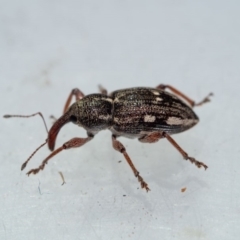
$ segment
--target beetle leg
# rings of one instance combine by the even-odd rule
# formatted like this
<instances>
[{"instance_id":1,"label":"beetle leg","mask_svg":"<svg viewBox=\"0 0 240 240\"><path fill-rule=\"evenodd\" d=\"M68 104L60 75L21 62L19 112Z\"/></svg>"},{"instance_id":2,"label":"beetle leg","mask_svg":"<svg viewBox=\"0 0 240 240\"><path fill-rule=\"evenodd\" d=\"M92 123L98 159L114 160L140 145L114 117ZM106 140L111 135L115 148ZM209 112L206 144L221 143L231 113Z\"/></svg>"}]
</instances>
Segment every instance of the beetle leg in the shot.
<instances>
[{"instance_id":1,"label":"beetle leg","mask_svg":"<svg viewBox=\"0 0 240 240\"><path fill-rule=\"evenodd\" d=\"M37 174L40 170L43 170L45 166L52 157L53 157L63 150L67 150L67 149L80 147L86 143L93 139L94 136L89 134L90 135L86 138L73 138L67 142L65 143L60 147L52 152L48 157L44 159L42 163L38 168L30 170L31 171L27 172L27 175L33 174Z\"/></svg>"},{"instance_id":2,"label":"beetle leg","mask_svg":"<svg viewBox=\"0 0 240 240\"><path fill-rule=\"evenodd\" d=\"M107 95L108 93L106 89L101 85L98 85L98 86L100 93L104 94L102 95Z\"/></svg>"},{"instance_id":3,"label":"beetle leg","mask_svg":"<svg viewBox=\"0 0 240 240\"><path fill-rule=\"evenodd\" d=\"M201 101L199 103L195 103L195 101L194 101L181 92L175 88L169 85L167 85L161 84L156 87L156 88L161 90L165 90L166 88L173 92L175 94L179 96L189 103L192 107L197 106L199 106L205 103L210 101L210 96L214 95L211 93L207 96Z\"/></svg>"},{"instance_id":4,"label":"beetle leg","mask_svg":"<svg viewBox=\"0 0 240 240\"><path fill-rule=\"evenodd\" d=\"M84 96L84 95L81 90L77 89L79 88L74 88L71 92L65 104L63 113L65 113L68 109L71 103L72 97L75 96L76 101L83 98Z\"/></svg>"},{"instance_id":5,"label":"beetle leg","mask_svg":"<svg viewBox=\"0 0 240 240\"><path fill-rule=\"evenodd\" d=\"M158 141L162 138L163 138L163 133L161 132L155 132L151 133L149 135L145 135L137 139L141 142L144 143L154 143Z\"/></svg>"},{"instance_id":6,"label":"beetle leg","mask_svg":"<svg viewBox=\"0 0 240 240\"><path fill-rule=\"evenodd\" d=\"M141 141L139 142L148 143L154 143L158 141L159 139L163 138L167 138L168 141L181 153L185 160L190 160L192 164L193 163L198 167L200 168L202 165L205 169L205 171L208 167L203 163L198 161L194 158L189 156L167 133L163 132L154 132L148 135L145 135L137 140Z\"/></svg>"},{"instance_id":7,"label":"beetle leg","mask_svg":"<svg viewBox=\"0 0 240 240\"><path fill-rule=\"evenodd\" d=\"M116 135L112 135L112 142L113 148L117 151L118 151L123 154L128 163L132 170L134 174L137 178L140 183L142 188L145 188L147 192L150 190L147 183L146 183L140 175L138 170L135 167L126 151L126 150L122 143L115 138L117 138Z\"/></svg>"},{"instance_id":8,"label":"beetle leg","mask_svg":"<svg viewBox=\"0 0 240 240\"><path fill-rule=\"evenodd\" d=\"M188 156L188 154L172 139L174 138L169 137L171 136L164 132L163 131L163 136L179 151L185 160L189 160L190 162L194 164L199 168L203 166L205 169L205 170L209 167L206 165L202 162L197 161L195 158Z\"/></svg>"}]
</instances>

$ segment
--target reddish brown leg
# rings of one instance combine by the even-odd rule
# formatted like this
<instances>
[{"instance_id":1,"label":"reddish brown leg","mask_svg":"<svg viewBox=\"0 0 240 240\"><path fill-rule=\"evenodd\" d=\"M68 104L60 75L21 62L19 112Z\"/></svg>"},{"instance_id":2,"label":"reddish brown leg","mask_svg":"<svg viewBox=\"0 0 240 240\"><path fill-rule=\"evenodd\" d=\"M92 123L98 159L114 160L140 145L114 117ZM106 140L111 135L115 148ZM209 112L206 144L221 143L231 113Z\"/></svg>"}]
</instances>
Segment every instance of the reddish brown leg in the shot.
<instances>
[{"instance_id":1,"label":"reddish brown leg","mask_svg":"<svg viewBox=\"0 0 240 240\"><path fill-rule=\"evenodd\" d=\"M202 162L197 161L195 158L188 156L188 154L173 140L167 133L163 132L163 135L181 154L185 160L189 160L190 162L194 164L198 167L199 167L199 168L203 166L205 169L205 170L209 167Z\"/></svg>"},{"instance_id":2,"label":"reddish brown leg","mask_svg":"<svg viewBox=\"0 0 240 240\"><path fill-rule=\"evenodd\" d=\"M63 150L67 150L67 149L80 147L89 141L93 139L94 136L93 135L89 135L89 137L85 138L74 138L65 143L64 143L62 147L60 147L51 153L48 157L44 159L42 163L38 168L30 170L27 174L28 175L33 174L31 173L36 174L41 170L43 170L45 166L52 157L53 157Z\"/></svg>"},{"instance_id":3,"label":"reddish brown leg","mask_svg":"<svg viewBox=\"0 0 240 240\"><path fill-rule=\"evenodd\" d=\"M122 143L117 140L115 135L112 135L112 140L113 148L123 154L128 163L132 170L134 174L137 178L140 183L142 188L145 188L147 192L150 190L148 186L148 185L139 174L139 172L135 167L126 151L126 150Z\"/></svg>"},{"instance_id":4,"label":"reddish brown leg","mask_svg":"<svg viewBox=\"0 0 240 240\"><path fill-rule=\"evenodd\" d=\"M76 88L72 90L68 98L64 107L64 109L63 113L65 113L68 109L71 103L72 97L75 96L76 100L76 101L83 98L84 96L84 95L81 90L80 90L77 88Z\"/></svg>"},{"instance_id":5,"label":"reddish brown leg","mask_svg":"<svg viewBox=\"0 0 240 240\"><path fill-rule=\"evenodd\" d=\"M161 132L154 132L148 135L145 135L137 140L141 141L139 142L146 143L154 143L158 141L162 138L163 138L163 133Z\"/></svg>"},{"instance_id":6,"label":"reddish brown leg","mask_svg":"<svg viewBox=\"0 0 240 240\"><path fill-rule=\"evenodd\" d=\"M108 93L106 89L101 85L97 86L99 87L100 94L101 93L105 95L109 94Z\"/></svg>"},{"instance_id":7,"label":"reddish brown leg","mask_svg":"<svg viewBox=\"0 0 240 240\"><path fill-rule=\"evenodd\" d=\"M194 101L181 92L175 88L169 85L167 85L161 84L156 87L158 89L165 90L166 88L173 92L175 94L179 96L188 102L192 107L197 106L199 106L205 103L210 101L210 96L214 95L211 93L200 102L199 103L195 103L195 101Z\"/></svg>"}]
</instances>

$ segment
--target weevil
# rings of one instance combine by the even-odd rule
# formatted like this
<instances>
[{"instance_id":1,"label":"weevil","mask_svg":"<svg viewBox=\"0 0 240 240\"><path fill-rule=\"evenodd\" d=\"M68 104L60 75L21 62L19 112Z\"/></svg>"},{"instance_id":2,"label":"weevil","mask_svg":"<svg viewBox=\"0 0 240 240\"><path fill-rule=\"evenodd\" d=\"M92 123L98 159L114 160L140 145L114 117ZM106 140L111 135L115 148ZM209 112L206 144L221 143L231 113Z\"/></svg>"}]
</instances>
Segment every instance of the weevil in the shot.
<instances>
[{"instance_id":1,"label":"weevil","mask_svg":"<svg viewBox=\"0 0 240 240\"><path fill-rule=\"evenodd\" d=\"M42 163L38 168L28 171L26 175L36 174L41 170L43 170L48 161L54 156L63 150L80 147L92 140L99 131L107 129L112 132L112 147L123 155L143 189L149 191L150 189L131 160L124 146L117 138L121 136L129 138L136 138L143 143L155 143L164 137L178 150L185 160L187 160L199 167L207 169L207 165L188 155L173 139L170 135L183 132L191 128L198 123L199 119L192 109L194 106L198 106L210 101L211 93L197 104L192 100L172 86L160 84L156 88L140 87L129 88L115 91L110 94L108 94L106 89L99 85L100 93L92 94L85 96L82 91L77 88L72 90L65 104L63 114L60 118L56 120L48 132L44 118L40 112L30 115L4 115L5 118L14 117L31 117L38 114L42 117L48 134L46 141L36 149L26 161L22 164L21 171L25 168L27 164L34 154L43 146L47 144L52 153L44 159ZM55 150L55 142L58 134L62 127L69 122L71 122L85 129L87 133L87 137L83 138L76 137L71 139ZM72 97L75 97L76 101L71 105Z\"/></svg>"}]
</instances>

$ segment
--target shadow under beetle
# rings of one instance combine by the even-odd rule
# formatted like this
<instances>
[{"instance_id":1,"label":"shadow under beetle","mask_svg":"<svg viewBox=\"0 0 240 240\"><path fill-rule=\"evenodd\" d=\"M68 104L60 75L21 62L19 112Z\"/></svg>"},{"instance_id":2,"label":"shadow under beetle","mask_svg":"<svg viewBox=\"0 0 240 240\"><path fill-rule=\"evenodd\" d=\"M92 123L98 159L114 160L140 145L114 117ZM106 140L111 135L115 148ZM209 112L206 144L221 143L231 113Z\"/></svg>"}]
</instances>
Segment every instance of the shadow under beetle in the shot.
<instances>
[{"instance_id":1,"label":"shadow under beetle","mask_svg":"<svg viewBox=\"0 0 240 240\"><path fill-rule=\"evenodd\" d=\"M24 169L29 161L38 150L47 143L49 148L52 152L42 163L38 168L30 170L26 175L36 174L41 170L43 170L48 161L54 156L63 150L80 147L94 138L97 133L102 130L109 129L112 133L112 145L115 150L122 153L141 185L141 187L149 191L148 185L140 175L129 156L124 146L117 138L121 136L131 138L136 138L143 143L152 143L157 142L160 138L165 138L180 152L184 159L189 161L199 167L203 167L207 170L207 165L188 155L173 139L170 135L187 130L197 124L199 120L197 116L192 109L194 106L198 106L209 101L210 94L200 102L195 105L195 102L173 87L169 85L160 84L156 88L138 87L125 89L115 91L108 95L107 90L100 86L100 94L92 94L85 96L80 90L76 88L72 90L66 102L62 116L56 121L48 132L44 118L40 112L30 115L4 115L5 118L14 117L31 117L36 115L40 115L44 122L48 135L45 143L38 147L22 165L21 170ZM87 137L83 138L76 137L66 142L60 147L54 150L56 138L60 130L65 124L71 122L83 128L87 131ZM75 96L76 102L71 105L71 99ZM165 89L169 89L173 94L165 91Z\"/></svg>"}]
</instances>

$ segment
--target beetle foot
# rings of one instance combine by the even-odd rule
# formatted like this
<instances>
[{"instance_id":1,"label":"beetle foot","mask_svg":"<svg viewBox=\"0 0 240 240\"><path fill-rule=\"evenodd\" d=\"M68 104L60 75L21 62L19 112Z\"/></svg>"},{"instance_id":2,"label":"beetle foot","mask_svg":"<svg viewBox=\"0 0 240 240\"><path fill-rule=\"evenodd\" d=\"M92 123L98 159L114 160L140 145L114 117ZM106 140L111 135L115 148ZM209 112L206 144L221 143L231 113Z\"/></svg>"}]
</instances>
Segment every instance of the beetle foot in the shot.
<instances>
[{"instance_id":1,"label":"beetle foot","mask_svg":"<svg viewBox=\"0 0 240 240\"><path fill-rule=\"evenodd\" d=\"M198 161L194 158L190 157L189 157L186 159L192 161L190 162L194 164L199 168L204 167L205 169L205 170L209 167L202 162Z\"/></svg>"},{"instance_id":2,"label":"beetle foot","mask_svg":"<svg viewBox=\"0 0 240 240\"><path fill-rule=\"evenodd\" d=\"M203 100L197 103L195 103L194 102L193 107L196 106L200 106L206 103L211 101L210 97L213 96L213 93L209 93Z\"/></svg>"},{"instance_id":3,"label":"beetle foot","mask_svg":"<svg viewBox=\"0 0 240 240\"><path fill-rule=\"evenodd\" d=\"M37 174L39 171L44 169L45 165L46 164L43 164L41 165L37 168L35 169L31 169L29 172L25 173L29 176L31 174Z\"/></svg>"},{"instance_id":4,"label":"beetle foot","mask_svg":"<svg viewBox=\"0 0 240 240\"><path fill-rule=\"evenodd\" d=\"M141 188L146 189L147 192L150 191L150 187L149 189L148 185L143 179L140 175L137 176L139 183L140 181L141 187Z\"/></svg>"}]
</instances>

